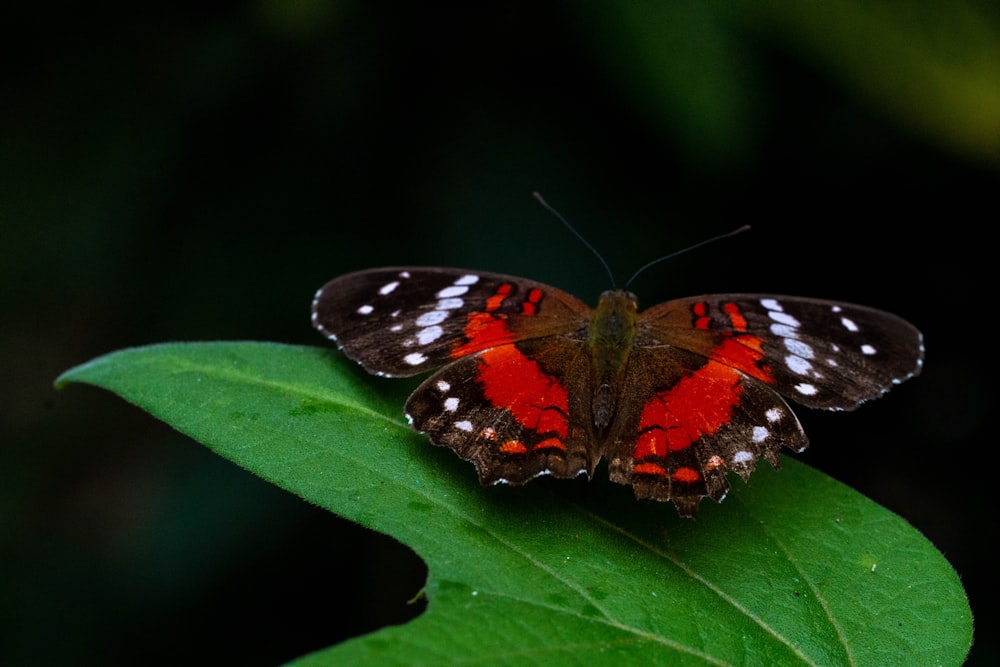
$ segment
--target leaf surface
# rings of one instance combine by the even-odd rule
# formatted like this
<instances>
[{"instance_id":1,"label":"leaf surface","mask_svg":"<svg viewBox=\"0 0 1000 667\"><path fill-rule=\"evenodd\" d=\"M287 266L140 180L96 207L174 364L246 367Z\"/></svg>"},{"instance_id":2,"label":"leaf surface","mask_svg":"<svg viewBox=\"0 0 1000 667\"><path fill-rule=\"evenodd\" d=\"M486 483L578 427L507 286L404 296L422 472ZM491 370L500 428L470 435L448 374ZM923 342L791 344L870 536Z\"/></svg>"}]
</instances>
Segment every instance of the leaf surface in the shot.
<instances>
[{"instance_id":1,"label":"leaf surface","mask_svg":"<svg viewBox=\"0 0 1000 667\"><path fill-rule=\"evenodd\" d=\"M905 521L834 480L788 457L777 474L764 463L745 485L736 477L724 503L703 502L696 522L679 518L671 505L633 499L630 489L608 483L603 468L592 483L543 479L524 487L479 487L472 467L409 429L400 411L409 383L370 378L333 350L263 343L183 343L135 348L112 353L66 372L56 383L87 383L110 390L248 470L332 512L389 535L412 547L428 563L427 612L407 625L386 628L301 658L294 665L377 664L590 664L599 659L622 663L688 665L788 665L961 664L971 644L971 611L955 571L932 545Z\"/></svg>"}]
</instances>

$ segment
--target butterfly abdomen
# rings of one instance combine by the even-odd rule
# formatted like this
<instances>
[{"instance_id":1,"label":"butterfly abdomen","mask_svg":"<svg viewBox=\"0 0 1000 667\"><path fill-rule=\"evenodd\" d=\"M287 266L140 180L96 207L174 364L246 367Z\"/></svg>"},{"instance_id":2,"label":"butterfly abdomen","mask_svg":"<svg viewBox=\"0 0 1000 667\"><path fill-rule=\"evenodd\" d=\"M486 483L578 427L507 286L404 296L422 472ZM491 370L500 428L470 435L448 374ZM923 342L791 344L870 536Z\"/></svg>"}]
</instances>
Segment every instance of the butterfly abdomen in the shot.
<instances>
[{"instance_id":1,"label":"butterfly abdomen","mask_svg":"<svg viewBox=\"0 0 1000 667\"><path fill-rule=\"evenodd\" d=\"M636 340L637 324L637 301L634 295L623 290L610 290L602 293L589 325L588 340L593 367L594 380L592 384L591 411L594 425L598 431L604 431L612 422L616 412L616 397L620 395L628 360Z\"/></svg>"}]
</instances>

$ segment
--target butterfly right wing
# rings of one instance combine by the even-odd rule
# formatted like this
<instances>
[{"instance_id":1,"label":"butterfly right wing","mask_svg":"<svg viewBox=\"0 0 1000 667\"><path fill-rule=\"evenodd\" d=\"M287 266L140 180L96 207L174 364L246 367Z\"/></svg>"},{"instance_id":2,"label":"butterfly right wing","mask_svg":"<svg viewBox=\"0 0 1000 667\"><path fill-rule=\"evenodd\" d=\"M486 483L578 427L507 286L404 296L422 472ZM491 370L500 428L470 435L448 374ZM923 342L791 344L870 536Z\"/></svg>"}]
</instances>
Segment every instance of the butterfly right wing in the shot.
<instances>
[{"instance_id":1,"label":"butterfly right wing","mask_svg":"<svg viewBox=\"0 0 1000 667\"><path fill-rule=\"evenodd\" d=\"M864 306L803 297L751 294L720 294L669 301L650 308L639 316L656 340L731 366L767 384L781 395L807 407L835 410L852 410L921 372L924 352L922 335L913 325L892 313Z\"/></svg>"},{"instance_id":2,"label":"butterfly right wing","mask_svg":"<svg viewBox=\"0 0 1000 667\"><path fill-rule=\"evenodd\" d=\"M636 394L621 401L635 410L623 418L611 452L609 470L612 480L633 485L637 496L673 501L681 515L693 516L703 495L720 500L728 488L725 471L735 471L746 479L761 457L778 466L781 447L802 451L809 441L783 396L809 407L850 410L920 372L923 356L922 334L898 316L867 307L808 298L766 295L734 294L676 299L652 307L639 315L640 343L635 351L628 389Z\"/></svg>"},{"instance_id":3,"label":"butterfly right wing","mask_svg":"<svg viewBox=\"0 0 1000 667\"><path fill-rule=\"evenodd\" d=\"M700 499L707 496L721 502L729 487L726 472L737 472L745 481L762 458L779 467L778 452L783 446L798 451L809 443L796 416L782 397L764 382L736 368L683 349L664 345L635 349L622 405L627 406L611 436L608 452L610 480L632 486L637 497L673 502L680 516L695 516Z\"/></svg>"}]
</instances>

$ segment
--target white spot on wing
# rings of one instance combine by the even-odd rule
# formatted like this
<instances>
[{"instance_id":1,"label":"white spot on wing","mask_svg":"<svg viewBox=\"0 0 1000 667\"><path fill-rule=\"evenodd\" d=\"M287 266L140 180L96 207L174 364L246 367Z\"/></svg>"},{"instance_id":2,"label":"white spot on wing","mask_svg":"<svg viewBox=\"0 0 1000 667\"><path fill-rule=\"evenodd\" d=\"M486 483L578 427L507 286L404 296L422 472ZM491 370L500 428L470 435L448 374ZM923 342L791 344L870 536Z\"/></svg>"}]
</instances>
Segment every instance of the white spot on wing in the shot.
<instances>
[{"instance_id":1,"label":"white spot on wing","mask_svg":"<svg viewBox=\"0 0 1000 667\"><path fill-rule=\"evenodd\" d=\"M766 309L770 311L782 311L783 309L781 305L777 300L769 298L759 300L760 304Z\"/></svg>"},{"instance_id":2,"label":"white spot on wing","mask_svg":"<svg viewBox=\"0 0 1000 667\"><path fill-rule=\"evenodd\" d=\"M431 310L433 311L428 311L419 316L415 322L416 325L420 327L425 327L439 324L449 317L449 312L438 310Z\"/></svg>"},{"instance_id":3,"label":"white spot on wing","mask_svg":"<svg viewBox=\"0 0 1000 667\"><path fill-rule=\"evenodd\" d=\"M387 295L396 289L399 285L399 281L393 281L383 286L379 289L379 294L383 295Z\"/></svg>"},{"instance_id":4,"label":"white spot on wing","mask_svg":"<svg viewBox=\"0 0 1000 667\"><path fill-rule=\"evenodd\" d=\"M811 359L815 356L813 348L806 343L795 339L785 338L784 345L789 352L804 359Z\"/></svg>"},{"instance_id":5,"label":"white spot on wing","mask_svg":"<svg viewBox=\"0 0 1000 667\"><path fill-rule=\"evenodd\" d=\"M454 412L457 410L459 403L459 399L455 397L448 397L444 402L444 409L450 412Z\"/></svg>"},{"instance_id":6,"label":"white spot on wing","mask_svg":"<svg viewBox=\"0 0 1000 667\"><path fill-rule=\"evenodd\" d=\"M794 355L787 355L784 359L786 366L793 372L800 375L807 375L812 368L812 364L801 357Z\"/></svg>"},{"instance_id":7,"label":"white spot on wing","mask_svg":"<svg viewBox=\"0 0 1000 667\"><path fill-rule=\"evenodd\" d=\"M467 274L457 279L454 283L456 285L471 285L475 284L480 280L479 276L472 274Z\"/></svg>"},{"instance_id":8,"label":"white spot on wing","mask_svg":"<svg viewBox=\"0 0 1000 667\"><path fill-rule=\"evenodd\" d=\"M793 327L799 327L800 323L797 319L786 313L779 311L771 310L768 314L770 318L776 322Z\"/></svg>"},{"instance_id":9,"label":"white spot on wing","mask_svg":"<svg viewBox=\"0 0 1000 667\"><path fill-rule=\"evenodd\" d=\"M436 384L437 389L442 392L446 392L450 390L451 386L447 381L443 380L439 380Z\"/></svg>"},{"instance_id":10,"label":"white spot on wing","mask_svg":"<svg viewBox=\"0 0 1000 667\"><path fill-rule=\"evenodd\" d=\"M776 422L780 420L782 416L782 411L777 408L772 408L765 411L765 416L768 421L772 423Z\"/></svg>"},{"instance_id":11,"label":"white spot on wing","mask_svg":"<svg viewBox=\"0 0 1000 667\"><path fill-rule=\"evenodd\" d=\"M866 355L873 355L877 353L877 349L868 344L863 344L861 348L862 353Z\"/></svg>"},{"instance_id":12,"label":"white spot on wing","mask_svg":"<svg viewBox=\"0 0 1000 667\"><path fill-rule=\"evenodd\" d=\"M470 432L473 430L473 426L471 422L467 420L461 420L463 421L458 421L454 423L455 428L468 432Z\"/></svg>"},{"instance_id":13,"label":"white spot on wing","mask_svg":"<svg viewBox=\"0 0 1000 667\"><path fill-rule=\"evenodd\" d=\"M751 452L744 450L740 450L735 453L732 458L732 462L735 464L741 465L749 463L754 460L754 456Z\"/></svg>"},{"instance_id":14,"label":"white spot on wing","mask_svg":"<svg viewBox=\"0 0 1000 667\"><path fill-rule=\"evenodd\" d=\"M767 428L760 426L755 426L752 430L752 441L756 443L763 442L769 436L769 432Z\"/></svg>"},{"instance_id":15,"label":"white spot on wing","mask_svg":"<svg viewBox=\"0 0 1000 667\"><path fill-rule=\"evenodd\" d=\"M797 328L782 324L775 323L770 326L770 331L777 336L788 339L793 339L798 337L798 333Z\"/></svg>"},{"instance_id":16,"label":"white spot on wing","mask_svg":"<svg viewBox=\"0 0 1000 667\"><path fill-rule=\"evenodd\" d=\"M435 325L424 328L417 332L417 341L422 345L426 345L440 338L444 334L442 327Z\"/></svg>"},{"instance_id":17,"label":"white spot on wing","mask_svg":"<svg viewBox=\"0 0 1000 667\"><path fill-rule=\"evenodd\" d=\"M452 310L460 308L464 306L464 300L457 298L440 299L436 305L437 310Z\"/></svg>"},{"instance_id":18,"label":"white spot on wing","mask_svg":"<svg viewBox=\"0 0 1000 667\"><path fill-rule=\"evenodd\" d=\"M850 319L846 317L842 317L841 320L842 325L850 332L855 332L859 331L859 328L855 322Z\"/></svg>"},{"instance_id":19,"label":"white spot on wing","mask_svg":"<svg viewBox=\"0 0 1000 667\"><path fill-rule=\"evenodd\" d=\"M463 285L452 285L437 292L436 297L442 299L460 296L466 293L469 288Z\"/></svg>"},{"instance_id":20,"label":"white spot on wing","mask_svg":"<svg viewBox=\"0 0 1000 667\"><path fill-rule=\"evenodd\" d=\"M812 396L817 394L818 392L817 388L813 385L808 383L800 383L794 387L796 391L806 396Z\"/></svg>"},{"instance_id":21,"label":"white spot on wing","mask_svg":"<svg viewBox=\"0 0 1000 667\"><path fill-rule=\"evenodd\" d=\"M359 307L356 312L362 315L368 315L374 311L374 307L368 304L366 304Z\"/></svg>"},{"instance_id":22,"label":"white spot on wing","mask_svg":"<svg viewBox=\"0 0 1000 667\"><path fill-rule=\"evenodd\" d=\"M428 360L426 356L418 352L414 352L409 354L404 357L404 361L408 364L412 366L416 366L421 364Z\"/></svg>"}]
</instances>

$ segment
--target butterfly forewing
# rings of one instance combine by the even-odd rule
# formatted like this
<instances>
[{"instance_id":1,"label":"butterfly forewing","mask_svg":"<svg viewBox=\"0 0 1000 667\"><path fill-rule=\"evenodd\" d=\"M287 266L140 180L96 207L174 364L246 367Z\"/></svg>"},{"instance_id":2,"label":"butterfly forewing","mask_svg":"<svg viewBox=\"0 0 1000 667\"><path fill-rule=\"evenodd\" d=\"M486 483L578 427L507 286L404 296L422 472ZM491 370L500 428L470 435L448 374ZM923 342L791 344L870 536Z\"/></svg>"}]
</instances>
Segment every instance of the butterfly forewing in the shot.
<instances>
[{"instance_id":1,"label":"butterfly forewing","mask_svg":"<svg viewBox=\"0 0 1000 667\"><path fill-rule=\"evenodd\" d=\"M678 299L654 306L643 313L643 321L658 339L734 366L770 385L775 391L807 407L850 410L886 392L893 386L919 373L923 362L922 334L907 321L890 313L863 306L809 298L771 295L729 294Z\"/></svg>"},{"instance_id":2,"label":"butterfly forewing","mask_svg":"<svg viewBox=\"0 0 1000 667\"><path fill-rule=\"evenodd\" d=\"M370 372L388 376L410 376L438 367L451 360L493 346L518 340L562 333L587 326L590 310L583 302L560 290L524 279L497 274L456 269L401 267L360 271L336 278L319 289L313 301L312 318L314 326L340 346L347 356L359 362Z\"/></svg>"}]
</instances>

